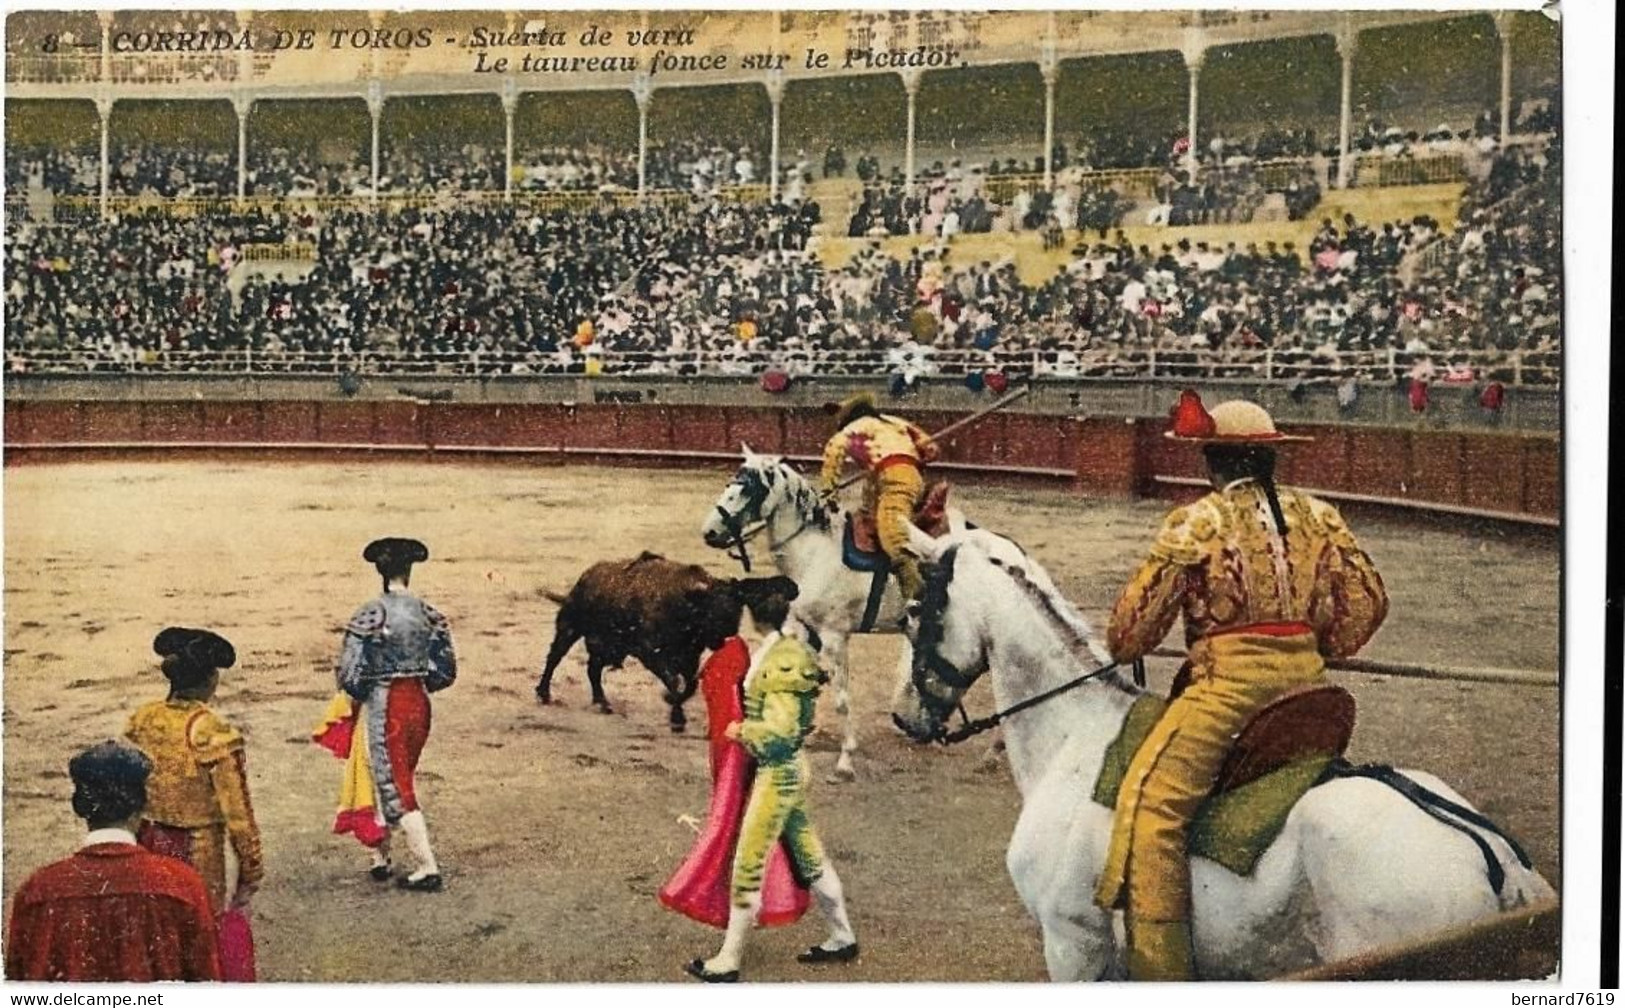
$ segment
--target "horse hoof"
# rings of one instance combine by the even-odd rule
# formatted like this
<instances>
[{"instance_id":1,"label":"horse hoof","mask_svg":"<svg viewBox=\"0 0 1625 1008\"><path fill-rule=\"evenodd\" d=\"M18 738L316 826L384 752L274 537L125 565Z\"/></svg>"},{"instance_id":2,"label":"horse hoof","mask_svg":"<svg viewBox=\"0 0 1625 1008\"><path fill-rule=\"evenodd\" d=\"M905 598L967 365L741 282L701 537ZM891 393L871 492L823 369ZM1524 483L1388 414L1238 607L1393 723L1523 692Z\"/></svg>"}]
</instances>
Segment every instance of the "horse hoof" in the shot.
<instances>
[{"instance_id":1,"label":"horse hoof","mask_svg":"<svg viewBox=\"0 0 1625 1008\"><path fill-rule=\"evenodd\" d=\"M828 779L828 783L833 784L838 784L854 782L856 778L855 770L849 766L844 767L837 765Z\"/></svg>"}]
</instances>

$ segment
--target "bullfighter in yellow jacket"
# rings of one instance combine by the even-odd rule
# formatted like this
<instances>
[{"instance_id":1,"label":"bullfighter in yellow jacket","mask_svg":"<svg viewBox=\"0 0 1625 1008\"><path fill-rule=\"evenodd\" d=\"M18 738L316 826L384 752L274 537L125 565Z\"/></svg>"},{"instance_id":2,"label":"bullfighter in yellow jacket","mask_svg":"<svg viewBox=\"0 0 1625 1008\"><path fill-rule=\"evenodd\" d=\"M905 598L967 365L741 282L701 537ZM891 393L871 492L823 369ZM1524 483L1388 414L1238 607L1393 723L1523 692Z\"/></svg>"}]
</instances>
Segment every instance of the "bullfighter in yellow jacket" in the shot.
<instances>
[{"instance_id":1,"label":"bullfighter in yellow jacket","mask_svg":"<svg viewBox=\"0 0 1625 1008\"><path fill-rule=\"evenodd\" d=\"M744 684L744 719L727 727L726 736L742 745L758 764L734 854L730 916L722 949L711 960L692 960L685 970L705 982L736 982L745 944L760 907L764 870L770 852L782 837L797 877L810 888L831 931L827 940L797 956L804 963L849 962L857 957L859 948L847 914L842 883L811 826L806 805L806 786L811 770L802 745L812 727L817 695L825 677L811 648L797 636L798 626L770 633L760 646ZM788 615L788 602L774 599L752 613L771 625L782 626Z\"/></svg>"},{"instance_id":2,"label":"bullfighter in yellow jacket","mask_svg":"<svg viewBox=\"0 0 1625 1008\"><path fill-rule=\"evenodd\" d=\"M158 634L153 645L170 686L167 698L142 705L130 717L125 737L147 755L154 765L147 786L148 802L140 839L144 847L191 862L203 878L214 913L221 916L233 902L242 905L261 882L264 872L260 833L250 800L242 733L208 706L216 691L220 670L235 665L236 654L228 640L209 631L173 626ZM228 889L227 843L238 861L236 890Z\"/></svg>"},{"instance_id":3,"label":"bullfighter in yellow jacket","mask_svg":"<svg viewBox=\"0 0 1625 1008\"><path fill-rule=\"evenodd\" d=\"M880 546L892 563L905 597L915 598L923 584L917 560L907 552L908 527L925 491L922 467L938 458L938 448L926 432L904 419L880 413L871 394L860 394L841 403L836 414L837 433L825 444L821 481L825 499L833 499L844 463L849 457L867 472L863 508L875 518Z\"/></svg>"},{"instance_id":4,"label":"bullfighter in yellow jacket","mask_svg":"<svg viewBox=\"0 0 1625 1008\"><path fill-rule=\"evenodd\" d=\"M1351 656L1371 638L1386 616L1387 599L1382 580L1334 507L1311 496L1274 485L1275 445L1310 439L1281 435L1267 412L1253 403L1231 400L1207 412L1194 392L1184 393L1168 438L1203 446L1215 491L1168 514L1148 557L1114 605L1107 644L1115 661L1128 662L1153 650L1183 614L1189 661L1188 686L1174 699L1134 757L1119 796L1107 860L1095 898L1102 907L1127 909L1130 978L1160 981L1188 979L1193 975L1186 827L1213 786L1237 733L1260 708L1289 689L1322 681L1325 658Z\"/></svg>"}]
</instances>

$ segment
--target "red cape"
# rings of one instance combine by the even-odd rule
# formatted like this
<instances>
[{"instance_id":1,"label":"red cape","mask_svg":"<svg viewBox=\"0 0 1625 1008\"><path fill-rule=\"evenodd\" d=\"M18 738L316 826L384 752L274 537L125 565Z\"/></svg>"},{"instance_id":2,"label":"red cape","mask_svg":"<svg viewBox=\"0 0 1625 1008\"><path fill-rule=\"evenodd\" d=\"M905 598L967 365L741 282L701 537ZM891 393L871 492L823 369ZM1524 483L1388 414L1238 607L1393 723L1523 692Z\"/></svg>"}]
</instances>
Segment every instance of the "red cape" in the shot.
<instances>
[{"instance_id":1,"label":"red cape","mask_svg":"<svg viewBox=\"0 0 1625 1008\"><path fill-rule=\"evenodd\" d=\"M660 903L694 920L720 928L725 927L729 916L732 867L740 826L755 771L754 761L742 746L723 737L725 728L743 717L742 684L750 664L750 652L740 637L732 637L709 658L702 670L700 683L707 707L713 786L707 821L690 854L659 893ZM795 879L783 842L773 845L766 868L758 923L766 927L796 922L809 906L809 891Z\"/></svg>"}]
</instances>

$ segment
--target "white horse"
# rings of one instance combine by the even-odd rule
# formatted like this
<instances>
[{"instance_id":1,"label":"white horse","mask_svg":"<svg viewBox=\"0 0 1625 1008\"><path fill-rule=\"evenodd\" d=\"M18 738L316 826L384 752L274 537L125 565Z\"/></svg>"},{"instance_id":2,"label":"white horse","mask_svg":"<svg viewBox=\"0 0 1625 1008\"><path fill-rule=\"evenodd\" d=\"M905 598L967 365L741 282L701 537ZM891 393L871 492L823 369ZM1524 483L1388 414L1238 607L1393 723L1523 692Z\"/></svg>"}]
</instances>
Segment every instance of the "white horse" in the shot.
<instances>
[{"instance_id":1,"label":"white horse","mask_svg":"<svg viewBox=\"0 0 1625 1008\"><path fill-rule=\"evenodd\" d=\"M1507 838L1487 829L1470 834L1434 819L1384 783L1364 778L1340 778L1311 789L1298 803L1250 876L1239 876L1202 857L1192 858L1193 936L1197 973L1208 978L1263 978L1411 940L1509 909L1555 898L1551 886L1518 858ZM1106 749L1141 691L1111 671L1010 717L1003 725L1008 759L1023 804L1007 853L1007 866L1020 896L1040 925L1052 980L1090 980L1123 975L1121 915L1098 908L1092 900L1107 850L1114 811L1091 800ZM990 669L995 701L1001 709L1059 686L1108 661L1083 620L1037 563L1006 542L917 536L910 546L926 562L927 589L909 613L919 704L897 720L923 737L937 730L973 680ZM1467 803L1432 775L1406 770L1403 775L1461 806ZM1490 856L1505 875L1498 893L1491 881Z\"/></svg>"},{"instance_id":2,"label":"white horse","mask_svg":"<svg viewBox=\"0 0 1625 1008\"><path fill-rule=\"evenodd\" d=\"M835 774L848 780L854 776L853 754L858 748L846 657L849 636L860 631L867 609L874 609L869 623L873 632L898 633L904 610L896 579L886 575L877 605L872 604L873 574L849 569L843 561L844 510L832 514L825 509L814 486L780 457L755 454L743 445L743 463L714 505L701 529L705 542L716 549L739 546L741 533L757 522L764 523L766 545L780 572L794 580L799 590L791 615L813 632L822 665L832 675L837 711L844 717L844 734ZM899 701L910 697L910 654L906 639L898 667ZM963 515L951 507L947 513L951 529L973 538L997 536L976 529L966 532Z\"/></svg>"}]
</instances>

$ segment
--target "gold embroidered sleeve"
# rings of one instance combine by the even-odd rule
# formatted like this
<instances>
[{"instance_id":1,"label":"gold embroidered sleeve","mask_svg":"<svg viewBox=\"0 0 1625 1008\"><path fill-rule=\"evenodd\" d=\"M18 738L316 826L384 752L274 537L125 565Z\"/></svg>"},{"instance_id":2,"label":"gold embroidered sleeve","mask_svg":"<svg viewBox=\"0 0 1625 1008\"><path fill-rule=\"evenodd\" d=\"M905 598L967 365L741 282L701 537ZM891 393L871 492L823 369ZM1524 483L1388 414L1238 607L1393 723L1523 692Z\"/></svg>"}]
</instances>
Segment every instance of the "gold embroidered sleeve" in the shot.
<instances>
[{"instance_id":1,"label":"gold embroidered sleeve","mask_svg":"<svg viewBox=\"0 0 1625 1008\"><path fill-rule=\"evenodd\" d=\"M1186 567L1199 559L1199 550L1191 536L1192 509L1180 508L1168 516L1149 555L1136 572L1114 606L1108 627L1107 646L1115 661L1128 661L1142 656L1157 646L1166 636L1180 612L1180 603L1186 580Z\"/></svg>"},{"instance_id":2,"label":"gold embroidered sleeve","mask_svg":"<svg viewBox=\"0 0 1625 1008\"><path fill-rule=\"evenodd\" d=\"M208 773L215 799L226 822L227 832L239 862L239 877L242 884L256 885L262 880L264 873L261 837L254 814L248 784L243 739L238 731L212 713L199 719L193 728L192 739L199 763Z\"/></svg>"},{"instance_id":3,"label":"gold embroidered sleeve","mask_svg":"<svg viewBox=\"0 0 1625 1008\"><path fill-rule=\"evenodd\" d=\"M912 442L920 460L928 465L937 461L941 458L941 448L930 434L922 428L912 423L908 423L907 428Z\"/></svg>"},{"instance_id":4,"label":"gold embroidered sleeve","mask_svg":"<svg viewBox=\"0 0 1625 1008\"><path fill-rule=\"evenodd\" d=\"M821 489L827 492L835 490L846 457L848 441L847 431L843 429L827 441L825 448L821 473Z\"/></svg>"},{"instance_id":5,"label":"gold embroidered sleeve","mask_svg":"<svg viewBox=\"0 0 1625 1008\"><path fill-rule=\"evenodd\" d=\"M1327 535L1322 576L1316 589L1323 595L1314 608L1321 652L1330 657L1348 657L1358 652L1378 630L1387 615L1388 599L1382 580L1370 558L1359 546L1338 512L1332 506L1321 503L1319 517Z\"/></svg>"}]
</instances>

